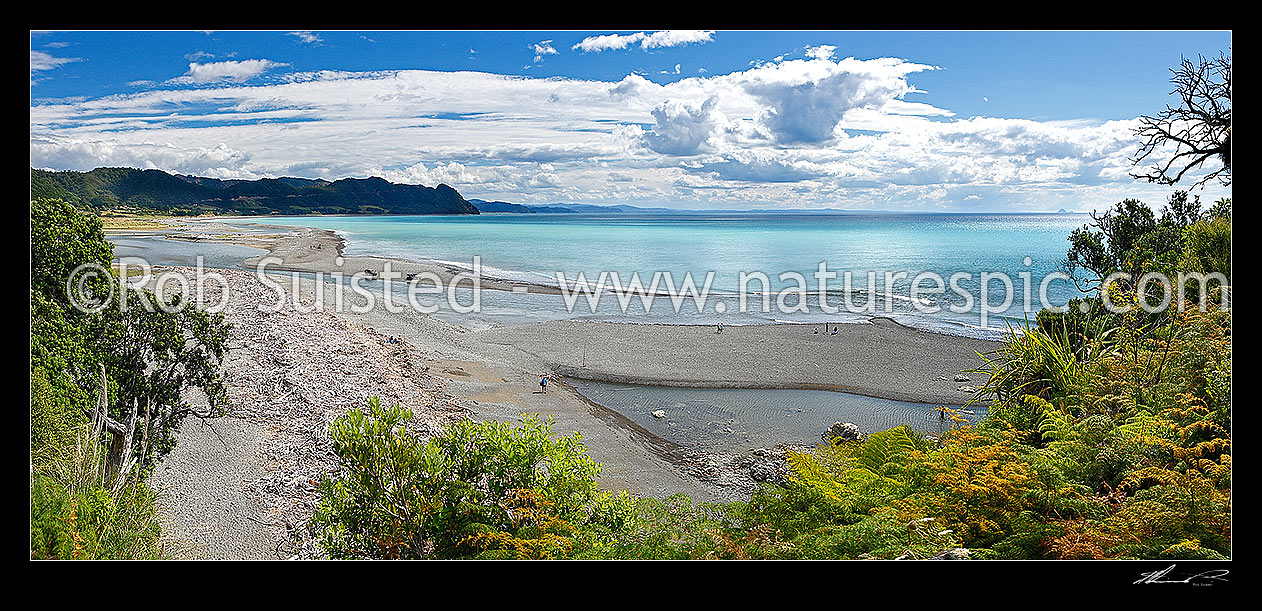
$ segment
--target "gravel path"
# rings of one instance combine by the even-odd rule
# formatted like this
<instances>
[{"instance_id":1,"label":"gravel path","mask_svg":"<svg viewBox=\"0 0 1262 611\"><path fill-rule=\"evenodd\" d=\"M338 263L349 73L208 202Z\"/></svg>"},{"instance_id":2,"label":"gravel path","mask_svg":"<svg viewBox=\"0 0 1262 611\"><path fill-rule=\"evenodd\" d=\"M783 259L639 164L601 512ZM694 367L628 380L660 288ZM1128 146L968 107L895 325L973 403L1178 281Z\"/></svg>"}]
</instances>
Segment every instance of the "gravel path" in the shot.
<instances>
[{"instance_id":1,"label":"gravel path","mask_svg":"<svg viewBox=\"0 0 1262 611\"><path fill-rule=\"evenodd\" d=\"M258 452L265 434L264 426L235 418L223 418L205 421L190 417L182 425L177 435L177 446L157 467L150 480L158 496L158 513L166 545L176 558L257 559L277 558L276 545L285 539L283 529L262 523L265 512L260 500L247 491L249 484L263 472L263 462Z\"/></svg>"}]
</instances>

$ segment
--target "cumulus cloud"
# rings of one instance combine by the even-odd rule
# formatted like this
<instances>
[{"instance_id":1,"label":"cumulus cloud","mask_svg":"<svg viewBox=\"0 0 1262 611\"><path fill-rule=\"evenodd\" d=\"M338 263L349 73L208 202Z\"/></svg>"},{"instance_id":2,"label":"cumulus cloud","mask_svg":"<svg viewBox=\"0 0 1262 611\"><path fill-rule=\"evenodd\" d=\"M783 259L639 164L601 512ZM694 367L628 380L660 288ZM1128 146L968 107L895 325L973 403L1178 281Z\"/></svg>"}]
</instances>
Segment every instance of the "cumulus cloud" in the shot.
<instances>
[{"instance_id":1,"label":"cumulus cloud","mask_svg":"<svg viewBox=\"0 0 1262 611\"><path fill-rule=\"evenodd\" d=\"M572 47L572 50L579 50L585 52L599 52L607 50L615 50L624 49L644 38L644 33L640 32L632 35L624 35L612 34L587 37Z\"/></svg>"},{"instance_id":2,"label":"cumulus cloud","mask_svg":"<svg viewBox=\"0 0 1262 611\"><path fill-rule=\"evenodd\" d=\"M696 43L712 42L714 31L671 30L650 33L640 32L628 35L611 34L587 37L572 47L573 50L579 50L585 52L599 52L609 50L621 50L637 44L644 50L657 48L681 46Z\"/></svg>"},{"instance_id":3,"label":"cumulus cloud","mask_svg":"<svg viewBox=\"0 0 1262 611\"><path fill-rule=\"evenodd\" d=\"M740 80L741 87L766 107L760 120L780 143L818 143L831 140L836 136L835 130L848 111L856 109L880 109L916 90L906 80L907 74L935 68L894 58L863 61L850 58L837 62L817 58L809 60L794 60L760 66L745 72Z\"/></svg>"},{"instance_id":4,"label":"cumulus cloud","mask_svg":"<svg viewBox=\"0 0 1262 611\"><path fill-rule=\"evenodd\" d=\"M632 74L625 77L610 89L610 94L622 98L641 98L656 95L663 90L662 86L658 85L639 75Z\"/></svg>"},{"instance_id":5,"label":"cumulus cloud","mask_svg":"<svg viewBox=\"0 0 1262 611\"><path fill-rule=\"evenodd\" d=\"M651 113L656 123L653 130L645 133L644 137L648 147L657 152L672 155L693 155L703 148L716 127L724 122L723 117L715 111L716 101L714 97L697 106L676 100L669 100L657 106Z\"/></svg>"},{"instance_id":6,"label":"cumulus cloud","mask_svg":"<svg viewBox=\"0 0 1262 611\"><path fill-rule=\"evenodd\" d=\"M507 179L508 175L500 168L482 168L470 167L455 161L444 163L434 164L432 168L427 167L425 163L418 162L400 170L382 170L375 174L397 183L431 185L446 184L450 186L465 187L494 183Z\"/></svg>"},{"instance_id":7,"label":"cumulus cloud","mask_svg":"<svg viewBox=\"0 0 1262 611\"><path fill-rule=\"evenodd\" d=\"M182 148L170 143L128 143L118 140L85 141L72 138L55 138L41 137L31 142L31 163L33 167L85 171L100 167L131 167L143 169L160 169L171 172L218 178L257 178L258 176L243 169L251 154L233 148L224 143L209 147Z\"/></svg>"},{"instance_id":8,"label":"cumulus cloud","mask_svg":"<svg viewBox=\"0 0 1262 611\"><path fill-rule=\"evenodd\" d=\"M682 46L689 44L712 42L714 31L671 30L655 32L644 37L639 43L644 50L656 48Z\"/></svg>"},{"instance_id":9,"label":"cumulus cloud","mask_svg":"<svg viewBox=\"0 0 1262 611\"><path fill-rule=\"evenodd\" d=\"M828 60L832 59L836 51L836 47L831 45L821 45L813 47L806 47L805 54L810 58L815 59Z\"/></svg>"},{"instance_id":10,"label":"cumulus cloud","mask_svg":"<svg viewBox=\"0 0 1262 611\"><path fill-rule=\"evenodd\" d=\"M934 117L951 116L951 112L925 103L907 101L902 98L917 91L907 80L908 75L934 67L891 58L862 61L851 58L833 62L831 49L816 48L813 59L781 61L758 65L749 70L705 78L689 78L665 85L656 85L637 75L627 76L609 91L615 98L643 103L656 122L641 133L644 146L661 154L695 155L707 141L720 148L742 149L751 146L829 147L847 138L846 128L886 132Z\"/></svg>"},{"instance_id":11,"label":"cumulus cloud","mask_svg":"<svg viewBox=\"0 0 1262 611\"><path fill-rule=\"evenodd\" d=\"M786 183L827 177L830 173L819 165L808 162L787 160L773 153L765 151L752 151L750 152L734 152L712 159L705 160L685 166L691 171L699 173L713 173L716 177L727 180L767 183Z\"/></svg>"},{"instance_id":12,"label":"cumulus cloud","mask_svg":"<svg viewBox=\"0 0 1262 611\"><path fill-rule=\"evenodd\" d=\"M239 61L228 61L208 63L190 63L188 71L184 75L166 81L172 84L201 84L222 82L241 83L256 77L269 70L289 65L265 59L250 59Z\"/></svg>"}]
</instances>

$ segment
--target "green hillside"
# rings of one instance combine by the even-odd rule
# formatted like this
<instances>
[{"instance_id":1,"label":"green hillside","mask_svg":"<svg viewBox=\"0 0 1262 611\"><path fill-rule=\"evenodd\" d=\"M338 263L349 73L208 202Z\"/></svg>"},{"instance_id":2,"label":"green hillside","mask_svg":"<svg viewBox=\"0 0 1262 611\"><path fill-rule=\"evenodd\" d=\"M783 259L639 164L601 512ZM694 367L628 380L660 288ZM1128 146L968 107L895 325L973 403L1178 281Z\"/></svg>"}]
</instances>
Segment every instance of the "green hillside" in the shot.
<instances>
[{"instance_id":1,"label":"green hillside","mask_svg":"<svg viewBox=\"0 0 1262 611\"><path fill-rule=\"evenodd\" d=\"M141 170L129 168L98 168L88 172L31 170L31 198L58 198L83 208L101 211L122 208L131 208L150 213L179 214L199 214L203 213L252 215L353 214L477 214L478 210L447 184L430 187L390 183L382 178L348 179L329 181L294 178L248 180L225 180L168 174L160 170Z\"/></svg>"}]
</instances>

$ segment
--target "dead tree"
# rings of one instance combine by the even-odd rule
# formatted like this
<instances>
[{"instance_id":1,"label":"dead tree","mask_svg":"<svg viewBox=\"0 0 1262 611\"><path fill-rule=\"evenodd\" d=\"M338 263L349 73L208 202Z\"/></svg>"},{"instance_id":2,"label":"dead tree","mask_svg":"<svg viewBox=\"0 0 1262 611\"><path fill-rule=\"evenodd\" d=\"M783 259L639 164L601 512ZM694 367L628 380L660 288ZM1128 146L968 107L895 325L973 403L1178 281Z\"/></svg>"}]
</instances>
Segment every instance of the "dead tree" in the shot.
<instances>
[{"instance_id":1,"label":"dead tree","mask_svg":"<svg viewBox=\"0 0 1262 611\"><path fill-rule=\"evenodd\" d=\"M91 421L92 439L99 439L103 433L108 433L109 439L106 443L106 460L94 464L100 464L101 472L97 474L99 481L109 483L116 490L126 483L137 463L139 458L143 458L148 450L149 434L152 420L147 413L138 449L134 437L141 410L139 400L133 400L132 405L123 422L115 420L109 416L106 372L104 364L100 364L101 394L95 409L90 413Z\"/></svg>"},{"instance_id":2,"label":"dead tree","mask_svg":"<svg viewBox=\"0 0 1262 611\"><path fill-rule=\"evenodd\" d=\"M1227 187L1231 184L1231 58L1224 54L1213 60L1198 56L1197 62L1185 58L1171 80L1177 87L1172 93L1180 96L1182 104L1177 107L1169 106L1155 117L1143 115L1136 133L1145 140L1132 162L1137 166L1150 158L1156 162L1144 173L1130 175L1163 185L1175 185L1192 169L1222 164L1197 180L1192 187L1201 187L1212 179Z\"/></svg>"}]
</instances>

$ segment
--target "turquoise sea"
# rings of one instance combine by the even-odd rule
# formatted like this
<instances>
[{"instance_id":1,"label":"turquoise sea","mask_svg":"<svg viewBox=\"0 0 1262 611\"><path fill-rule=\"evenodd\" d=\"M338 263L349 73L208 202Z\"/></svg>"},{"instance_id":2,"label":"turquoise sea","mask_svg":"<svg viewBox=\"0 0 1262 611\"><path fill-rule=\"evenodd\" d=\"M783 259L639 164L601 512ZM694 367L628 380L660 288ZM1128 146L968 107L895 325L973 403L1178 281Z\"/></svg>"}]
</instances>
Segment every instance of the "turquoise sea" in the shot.
<instances>
[{"instance_id":1,"label":"turquoise sea","mask_svg":"<svg viewBox=\"0 0 1262 611\"><path fill-rule=\"evenodd\" d=\"M648 309L636 298L624 312L613 292L605 292L594 309L582 297L569 309L561 296L482 291L482 312L450 318L474 327L572 317L635 322L669 322L689 324L728 324L854 322L876 315L892 317L906 324L956 334L993 337L1041 309L1039 285L1046 276L1062 268L1070 232L1090 219L1078 214L714 213L614 213L606 214L492 214L449 216L318 216L235 219L228 221L316 227L337 231L348 239L347 255L381 255L419 261L436 261L469 268L478 255L484 276L557 286L559 273L572 288L581 274L594 288L605 271L604 287L612 289L614 272L625 287L635 272L647 287L657 272L668 272L676 288L690 272L698 292L711 272L710 298L700 310L689 299L677 310L668 298L655 299ZM941 294L922 294L913 302L910 285L921 272L934 272L946 283ZM1058 279L1047 286L1048 304L1059 305L1081 294L1072 283ZM825 280L827 305L841 307L841 313L826 313L820 306L816 274L822 261L838 277ZM1000 278L989 282L987 321L981 322L981 273L1004 274L1013 282L1010 291ZM766 274L769 286L750 280L744 313L737 300L740 272ZM795 291L777 299L784 288L801 285L809 292L803 309ZM937 287L931 277L918 283L926 291ZM949 278L956 273L970 274L952 287ZM763 312L762 293L768 293L771 312ZM843 282L846 271L853 273L849 291ZM659 294L668 284L662 274Z\"/></svg>"}]
</instances>

